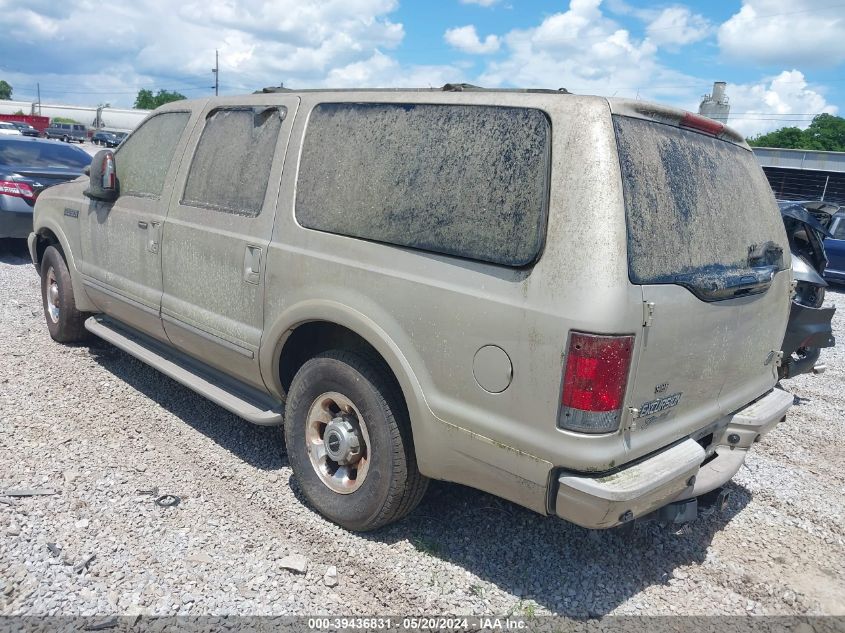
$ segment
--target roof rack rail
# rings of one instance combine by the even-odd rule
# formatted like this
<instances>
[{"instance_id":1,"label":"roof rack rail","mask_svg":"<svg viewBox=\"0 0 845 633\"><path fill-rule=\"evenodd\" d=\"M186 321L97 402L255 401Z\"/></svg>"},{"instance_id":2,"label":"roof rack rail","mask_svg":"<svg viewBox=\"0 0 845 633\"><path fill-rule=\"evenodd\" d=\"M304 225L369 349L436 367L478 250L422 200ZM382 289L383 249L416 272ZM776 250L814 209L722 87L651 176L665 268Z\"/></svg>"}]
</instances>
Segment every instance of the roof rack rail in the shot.
<instances>
[{"instance_id":1,"label":"roof rack rail","mask_svg":"<svg viewBox=\"0 0 845 633\"><path fill-rule=\"evenodd\" d=\"M573 94L565 88L554 89L534 88L486 88L466 83L447 83L440 89L445 92L519 92L530 93L557 94Z\"/></svg>"}]
</instances>

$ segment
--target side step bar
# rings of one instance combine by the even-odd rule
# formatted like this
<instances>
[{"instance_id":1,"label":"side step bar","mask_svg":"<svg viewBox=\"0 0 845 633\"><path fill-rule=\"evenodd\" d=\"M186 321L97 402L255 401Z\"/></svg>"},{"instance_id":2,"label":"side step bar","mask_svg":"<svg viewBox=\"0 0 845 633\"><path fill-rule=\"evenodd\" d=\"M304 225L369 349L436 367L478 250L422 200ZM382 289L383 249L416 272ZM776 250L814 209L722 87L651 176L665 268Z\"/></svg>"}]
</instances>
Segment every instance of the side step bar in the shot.
<instances>
[{"instance_id":1,"label":"side step bar","mask_svg":"<svg viewBox=\"0 0 845 633\"><path fill-rule=\"evenodd\" d=\"M231 412L255 424L262 425L279 425L283 423L282 405L259 391L239 383L212 368L186 357L178 356L161 343L104 316L98 315L87 318L85 328L92 333L128 353Z\"/></svg>"}]
</instances>

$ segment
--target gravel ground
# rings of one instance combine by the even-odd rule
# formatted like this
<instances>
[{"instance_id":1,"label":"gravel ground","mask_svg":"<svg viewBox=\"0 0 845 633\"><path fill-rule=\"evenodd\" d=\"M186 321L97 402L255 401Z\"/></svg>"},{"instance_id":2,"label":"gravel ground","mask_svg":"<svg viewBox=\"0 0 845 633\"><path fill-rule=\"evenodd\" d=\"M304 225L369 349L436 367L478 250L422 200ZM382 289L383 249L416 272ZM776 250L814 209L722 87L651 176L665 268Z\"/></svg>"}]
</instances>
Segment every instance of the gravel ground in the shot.
<instances>
[{"instance_id":1,"label":"gravel ground","mask_svg":"<svg viewBox=\"0 0 845 633\"><path fill-rule=\"evenodd\" d=\"M787 419L758 446L730 486L734 493L727 514L705 516L678 533L652 524L637 524L632 534L588 531L461 486L435 483L416 512L400 523L367 535L348 534L305 507L286 459L281 430L251 426L104 342L67 348L51 342L44 324L37 276L21 245L0 244L0 487L48 488L56 494L12 500L0 498L0 614L389 614L536 615L555 613L576 616L612 614L845 614L845 506L843 458L845 354L841 346L826 352L827 374L790 380L786 386L802 399ZM835 327L839 340L845 340L845 293L832 291L829 298L839 307ZM178 507L158 508L144 489L181 496ZM291 555L306 558L305 573L288 570Z\"/></svg>"}]
</instances>

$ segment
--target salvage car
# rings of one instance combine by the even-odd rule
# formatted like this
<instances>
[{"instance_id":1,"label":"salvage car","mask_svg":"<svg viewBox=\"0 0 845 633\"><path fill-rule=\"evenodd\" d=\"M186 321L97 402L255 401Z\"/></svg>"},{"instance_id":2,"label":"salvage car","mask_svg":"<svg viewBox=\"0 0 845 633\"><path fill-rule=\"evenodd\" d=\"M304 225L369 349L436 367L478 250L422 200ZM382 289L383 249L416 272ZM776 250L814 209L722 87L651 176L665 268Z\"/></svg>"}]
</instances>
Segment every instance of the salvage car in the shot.
<instances>
[{"instance_id":1,"label":"salvage car","mask_svg":"<svg viewBox=\"0 0 845 633\"><path fill-rule=\"evenodd\" d=\"M99 130L93 134L91 138L91 142L96 145L100 145L106 147L115 147L120 144L120 140L114 133L104 130Z\"/></svg>"},{"instance_id":2,"label":"salvage car","mask_svg":"<svg viewBox=\"0 0 845 633\"><path fill-rule=\"evenodd\" d=\"M751 446L784 419L794 397L775 386L791 291L790 253L783 223L767 180L742 136L722 124L688 112L642 101L572 95L563 91L496 91L451 84L440 90L285 91L169 103L156 110L114 151L102 150L92 160L89 178L49 188L37 201L29 254L39 269L46 325L54 341L72 344L92 332L254 424L284 425L287 454L299 487L315 510L347 529L369 531L412 512L432 478L465 484L589 528L611 528L649 517L671 522L694 519L699 498L719 492L742 465Z\"/></svg>"},{"instance_id":3,"label":"salvage car","mask_svg":"<svg viewBox=\"0 0 845 633\"><path fill-rule=\"evenodd\" d=\"M15 127L20 131L23 136L36 137L40 137L40 132L35 128L29 124L24 122L16 121L9 121L9 123Z\"/></svg>"},{"instance_id":4,"label":"salvage car","mask_svg":"<svg viewBox=\"0 0 845 633\"><path fill-rule=\"evenodd\" d=\"M834 216L830 226L830 236L824 242L825 249L829 261L824 273L825 278L837 282L841 282L845 281L845 211L840 210Z\"/></svg>"},{"instance_id":5,"label":"salvage car","mask_svg":"<svg viewBox=\"0 0 845 633\"><path fill-rule=\"evenodd\" d=\"M9 136L19 136L23 134L16 126L9 122L0 121L0 135Z\"/></svg>"},{"instance_id":6,"label":"salvage car","mask_svg":"<svg viewBox=\"0 0 845 633\"><path fill-rule=\"evenodd\" d=\"M0 238L27 238L33 229L33 208L38 195L49 186L78 178L89 165L91 158L84 150L57 142L34 138L5 136L0 138Z\"/></svg>"}]
</instances>

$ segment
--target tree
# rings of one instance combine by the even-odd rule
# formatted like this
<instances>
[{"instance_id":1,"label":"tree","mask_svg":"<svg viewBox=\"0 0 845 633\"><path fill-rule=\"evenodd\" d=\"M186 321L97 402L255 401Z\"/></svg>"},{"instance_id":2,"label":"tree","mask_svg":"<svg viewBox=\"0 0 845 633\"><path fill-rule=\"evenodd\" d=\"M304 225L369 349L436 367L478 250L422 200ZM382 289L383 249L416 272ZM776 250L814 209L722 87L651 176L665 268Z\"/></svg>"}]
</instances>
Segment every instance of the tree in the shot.
<instances>
[{"instance_id":1,"label":"tree","mask_svg":"<svg viewBox=\"0 0 845 633\"><path fill-rule=\"evenodd\" d=\"M12 93L13 89L11 85L4 80L0 80L0 100L12 100Z\"/></svg>"},{"instance_id":2,"label":"tree","mask_svg":"<svg viewBox=\"0 0 845 633\"><path fill-rule=\"evenodd\" d=\"M764 147L771 147L795 149L802 148L804 139L804 131L796 127L785 127L766 134L761 134L748 140L749 144L753 146Z\"/></svg>"},{"instance_id":3,"label":"tree","mask_svg":"<svg viewBox=\"0 0 845 633\"><path fill-rule=\"evenodd\" d=\"M159 90L157 94L153 94L152 90L144 89L139 90L135 101L134 108L139 109L154 109L164 104L175 101L186 99L186 97L178 92L165 90Z\"/></svg>"},{"instance_id":4,"label":"tree","mask_svg":"<svg viewBox=\"0 0 845 633\"><path fill-rule=\"evenodd\" d=\"M761 134L747 140L751 146L832 151L845 151L845 118L824 113L816 116L806 130L793 127L782 128L766 134Z\"/></svg>"},{"instance_id":5,"label":"tree","mask_svg":"<svg viewBox=\"0 0 845 633\"><path fill-rule=\"evenodd\" d=\"M51 123L63 123L76 124L79 122L74 119L65 117L54 117L51 119Z\"/></svg>"}]
</instances>

